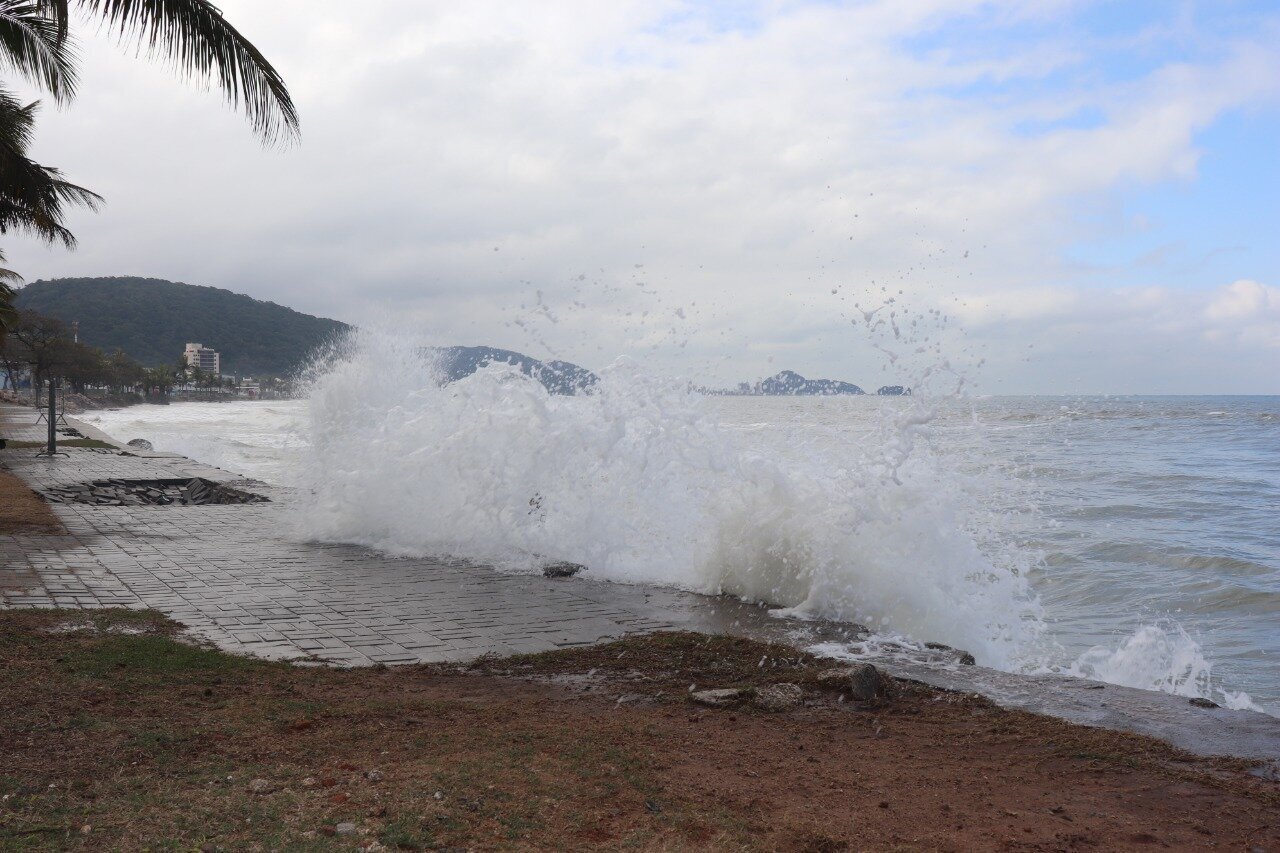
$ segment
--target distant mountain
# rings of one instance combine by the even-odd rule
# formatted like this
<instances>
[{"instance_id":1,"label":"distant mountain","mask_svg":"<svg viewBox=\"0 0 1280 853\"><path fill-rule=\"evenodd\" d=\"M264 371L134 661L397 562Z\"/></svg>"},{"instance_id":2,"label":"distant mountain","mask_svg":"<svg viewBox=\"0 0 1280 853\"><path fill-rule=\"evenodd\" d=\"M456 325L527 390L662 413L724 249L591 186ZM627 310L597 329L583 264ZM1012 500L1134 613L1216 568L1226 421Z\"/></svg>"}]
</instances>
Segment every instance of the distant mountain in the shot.
<instances>
[{"instance_id":1,"label":"distant mountain","mask_svg":"<svg viewBox=\"0 0 1280 853\"><path fill-rule=\"evenodd\" d=\"M590 371L572 363L556 360L544 362L518 352L483 346L453 346L438 349L441 370L446 381L452 382L470 375L480 367L494 363L503 363L518 367L521 372L538 380L553 394L572 395L586 391L596 384L598 377Z\"/></svg>"},{"instance_id":2,"label":"distant mountain","mask_svg":"<svg viewBox=\"0 0 1280 853\"><path fill-rule=\"evenodd\" d=\"M793 371L785 370L773 376L762 380L755 387L755 393L774 396L831 395L860 395L866 393L858 386L844 381L825 379L808 379Z\"/></svg>"},{"instance_id":3,"label":"distant mountain","mask_svg":"<svg viewBox=\"0 0 1280 853\"><path fill-rule=\"evenodd\" d=\"M80 341L110 351L118 348L147 366L176 365L187 342L200 342L222 353L222 373L286 376L298 368L312 351L349 327L339 321L307 315L279 305L222 289L148 278L108 277L100 278L72 278L33 282L18 290L14 305L69 322L78 321Z\"/></svg>"}]
</instances>

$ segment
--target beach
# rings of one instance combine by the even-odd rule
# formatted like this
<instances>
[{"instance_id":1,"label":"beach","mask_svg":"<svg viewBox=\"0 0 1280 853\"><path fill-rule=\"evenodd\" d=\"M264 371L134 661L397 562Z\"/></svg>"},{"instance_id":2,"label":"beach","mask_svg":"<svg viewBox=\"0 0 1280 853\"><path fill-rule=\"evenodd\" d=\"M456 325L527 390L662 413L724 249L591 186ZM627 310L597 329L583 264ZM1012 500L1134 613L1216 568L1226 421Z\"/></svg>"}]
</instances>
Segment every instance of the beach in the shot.
<instances>
[{"instance_id":1,"label":"beach","mask_svg":"<svg viewBox=\"0 0 1280 853\"><path fill-rule=\"evenodd\" d=\"M4 450L4 466L39 488L133 472L160 478L198 476L268 495L272 503L228 506L52 506L67 532L5 536L5 585L7 742L19 744L4 832L61 832L65 841L141 846L162 836L232 847L262 838L237 815L281 821L272 838L338 846L559 844L579 848L613 844L791 849L927 846L960 849L1172 846L1271 845L1280 722L1265 714L1195 706L1183 697L1052 676L1021 676L902 653L875 658L891 685L885 695L867 703L818 686L820 673L843 663L815 658L803 648L840 640L838 626L781 620L758 607L658 588L496 571L480 565L383 556L369 549L271 541L291 491L160 451L132 456L73 447L64 461L30 460L31 450ZM766 711L748 698L717 708L691 702L691 688L759 689L775 683L797 684L800 701L782 710ZM118 817L133 784L142 785L159 824L142 826ZM108 747L124 771L109 785L89 779ZM35 719L30 690L53 696ZM352 669L299 669L295 663L328 662ZM42 793L50 783L68 787L56 801ZM6 408L7 428L26 413ZM1028 704L1062 719L1016 710ZM191 641L210 650L190 659Z\"/></svg>"}]
</instances>

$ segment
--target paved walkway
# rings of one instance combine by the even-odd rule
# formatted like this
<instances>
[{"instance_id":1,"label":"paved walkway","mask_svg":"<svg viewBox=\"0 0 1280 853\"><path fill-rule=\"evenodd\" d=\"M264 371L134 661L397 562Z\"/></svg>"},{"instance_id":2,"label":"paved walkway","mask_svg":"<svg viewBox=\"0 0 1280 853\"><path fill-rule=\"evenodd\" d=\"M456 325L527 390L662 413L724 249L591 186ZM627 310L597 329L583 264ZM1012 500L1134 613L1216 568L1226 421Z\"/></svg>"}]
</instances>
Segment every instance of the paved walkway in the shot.
<instances>
[{"instance_id":1,"label":"paved walkway","mask_svg":"<svg viewBox=\"0 0 1280 853\"><path fill-rule=\"evenodd\" d=\"M452 560L391 558L358 546L309 544L289 535L290 490L257 483L177 455L66 448L67 457L37 458L32 448L0 451L0 463L38 490L101 479L169 479L202 477L269 496L273 503L193 506L138 506L52 505L70 535L0 536L0 607L152 608L163 612L223 649L279 659L307 659L347 665L453 661L593 643L631 633L676 628L723 630L750 623L770 628L760 610L737 603L673 591L604 583L582 578L550 579L535 575L504 574L489 567ZM43 440L45 429L32 409L0 405L0 434L12 439ZM90 437L106 437L74 418L71 425Z\"/></svg>"}]
</instances>

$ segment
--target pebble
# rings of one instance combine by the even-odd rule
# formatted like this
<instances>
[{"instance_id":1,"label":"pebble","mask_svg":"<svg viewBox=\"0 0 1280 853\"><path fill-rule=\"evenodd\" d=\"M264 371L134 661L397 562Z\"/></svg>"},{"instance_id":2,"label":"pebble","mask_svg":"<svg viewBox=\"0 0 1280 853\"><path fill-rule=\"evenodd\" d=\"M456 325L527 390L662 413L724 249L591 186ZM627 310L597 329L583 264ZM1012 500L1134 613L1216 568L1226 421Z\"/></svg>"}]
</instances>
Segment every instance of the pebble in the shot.
<instances>
[{"instance_id":1,"label":"pebble","mask_svg":"<svg viewBox=\"0 0 1280 853\"><path fill-rule=\"evenodd\" d=\"M724 707L734 704L742 698L744 691L737 688L722 688L693 691L690 695L691 700L696 703L712 707Z\"/></svg>"},{"instance_id":2,"label":"pebble","mask_svg":"<svg viewBox=\"0 0 1280 853\"><path fill-rule=\"evenodd\" d=\"M248 789L253 793L263 795L271 793L275 790L275 786L269 781L260 777L249 782Z\"/></svg>"},{"instance_id":3,"label":"pebble","mask_svg":"<svg viewBox=\"0 0 1280 853\"><path fill-rule=\"evenodd\" d=\"M369 771L365 774L369 781L374 782L381 782L384 778L384 774L380 771L375 769Z\"/></svg>"},{"instance_id":4,"label":"pebble","mask_svg":"<svg viewBox=\"0 0 1280 853\"><path fill-rule=\"evenodd\" d=\"M801 705L803 701L803 692L798 685L790 683L781 683L766 686L756 690L752 698L752 703L762 710L770 712L781 712L793 709Z\"/></svg>"},{"instance_id":5,"label":"pebble","mask_svg":"<svg viewBox=\"0 0 1280 853\"><path fill-rule=\"evenodd\" d=\"M352 834L356 832L356 824L352 822L344 822L336 824L335 831L338 834Z\"/></svg>"}]
</instances>

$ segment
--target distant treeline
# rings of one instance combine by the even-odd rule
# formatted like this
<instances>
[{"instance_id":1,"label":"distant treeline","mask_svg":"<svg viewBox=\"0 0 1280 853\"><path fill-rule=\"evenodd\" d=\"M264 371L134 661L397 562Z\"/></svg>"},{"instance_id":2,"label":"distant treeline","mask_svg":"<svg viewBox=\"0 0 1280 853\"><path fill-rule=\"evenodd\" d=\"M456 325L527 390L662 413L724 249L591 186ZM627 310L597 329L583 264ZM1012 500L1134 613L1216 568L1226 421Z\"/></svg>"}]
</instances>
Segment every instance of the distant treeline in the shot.
<instances>
[{"instance_id":1,"label":"distant treeline","mask_svg":"<svg viewBox=\"0 0 1280 853\"><path fill-rule=\"evenodd\" d=\"M28 310L19 311L15 321L0 339L0 367L3 371L3 386L15 390L31 387L34 399L38 401L45 383L51 378L59 381L67 391L83 394L94 388L117 396L131 394L164 396L176 388L210 390L234 387L234 381L187 365L177 357L168 366L148 367L119 349L109 352L76 340L70 328L60 320ZM266 379L263 384L268 389L282 393L287 391L278 380Z\"/></svg>"},{"instance_id":2,"label":"distant treeline","mask_svg":"<svg viewBox=\"0 0 1280 853\"><path fill-rule=\"evenodd\" d=\"M286 307L222 289L148 278L109 277L101 278L72 278L33 282L16 291L14 305L70 324L77 321L80 341L110 353L119 350L148 368L174 364L188 342L199 342L220 352L224 374L283 377L293 374L313 351L349 327L339 321L306 315Z\"/></svg>"}]
</instances>

